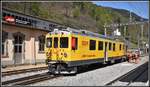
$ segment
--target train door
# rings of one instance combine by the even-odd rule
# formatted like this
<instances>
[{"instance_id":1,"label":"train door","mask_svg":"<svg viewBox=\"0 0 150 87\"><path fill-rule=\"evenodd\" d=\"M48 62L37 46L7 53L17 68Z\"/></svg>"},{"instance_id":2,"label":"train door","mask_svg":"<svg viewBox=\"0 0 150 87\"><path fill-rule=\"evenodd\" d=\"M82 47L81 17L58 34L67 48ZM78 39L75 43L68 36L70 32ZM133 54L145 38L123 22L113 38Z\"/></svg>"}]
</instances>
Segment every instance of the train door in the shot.
<instances>
[{"instance_id":1,"label":"train door","mask_svg":"<svg viewBox=\"0 0 150 87\"><path fill-rule=\"evenodd\" d=\"M107 47L108 47L107 44L109 43L105 42L104 53L104 62L107 61L108 61L108 56Z\"/></svg>"},{"instance_id":2,"label":"train door","mask_svg":"<svg viewBox=\"0 0 150 87\"><path fill-rule=\"evenodd\" d=\"M14 47L14 63L15 65L22 64L23 64L24 60L24 55L23 57L24 53L24 47L25 49L24 44L24 35L20 33L16 33L18 34L14 34L14 43L13 41Z\"/></svg>"}]
</instances>

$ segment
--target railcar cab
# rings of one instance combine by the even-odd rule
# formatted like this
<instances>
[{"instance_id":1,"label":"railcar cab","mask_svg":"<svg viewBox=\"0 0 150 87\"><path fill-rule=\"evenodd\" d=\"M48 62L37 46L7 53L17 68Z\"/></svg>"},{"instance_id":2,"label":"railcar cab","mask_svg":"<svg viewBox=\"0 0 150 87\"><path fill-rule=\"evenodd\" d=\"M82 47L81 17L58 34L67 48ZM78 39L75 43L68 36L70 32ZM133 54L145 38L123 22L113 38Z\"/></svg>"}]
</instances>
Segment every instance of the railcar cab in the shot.
<instances>
[{"instance_id":1,"label":"railcar cab","mask_svg":"<svg viewBox=\"0 0 150 87\"><path fill-rule=\"evenodd\" d=\"M69 41L70 41L69 37L70 39L70 32L62 30L54 29L54 31L47 34L46 37L46 51L45 49L46 53L46 57L47 56L49 60L61 61L65 58L68 57L68 53L70 48L69 43L70 45Z\"/></svg>"},{"instance_id":2,"label":"railcar cab","mask_svg":"<svg viewBox=\"0 0 150 87\"><path fill-rule=\"evenodd\" d=\"M46 63L47 63L49 67L49 71L57 71L57 73L60 73L59 71L60 71L60 68L58 71L58 67L59 69L61 66L61 71L63 67L65 69L67 67L66 62L69 61L70 61L71 51L71 50L75 50L76 49L77 39L78 38L72 37L72 32L67 29L57 30L59 29L54 29L54 31L50 32L46 35L46 40L45 49L47 60L46 58ZM50 67L53 66L55 67Z\"/></svg>"}]
</instances>

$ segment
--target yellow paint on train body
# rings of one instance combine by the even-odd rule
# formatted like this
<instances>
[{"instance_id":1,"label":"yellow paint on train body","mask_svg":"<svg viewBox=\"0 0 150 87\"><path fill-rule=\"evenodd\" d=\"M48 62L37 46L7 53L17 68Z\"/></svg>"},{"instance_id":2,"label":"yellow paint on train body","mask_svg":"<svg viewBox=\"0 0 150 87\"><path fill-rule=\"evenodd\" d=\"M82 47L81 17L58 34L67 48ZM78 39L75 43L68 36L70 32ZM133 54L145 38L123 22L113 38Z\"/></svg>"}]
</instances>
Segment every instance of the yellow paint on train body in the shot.
<instances>
[{"instance_id":1,"label":"yellow paint on train body","mask_svg":"<svg viewBox=\"0 0 150 87\"><path fill-rule=\"evenodd\" d=\"M56 61L58 60L66 62L68 61L72 61L89 60L93 59L104 58L105 56L105 42L107 42L107 50L108 58L113 58L121 56L124 56L125 54L125 46L124 42L119 41L115 40L111 40L103 38L93 37L79 34L75 34L69 33L71 34L47 34L46 37L46 41L45 50L47 59ZM68 47L66 48L62 48L59 46L64 43L62 43L60 44L60 38L62 38L63 37L67 37L68 39ZM76 37L78 39L77 48L76 50L72 50L72 46L71 48L72 43L71 41L72 37ZM94 50L90 50L89 46L90 42L90 40L95 40L96 42L96 49ZM98 50L98 41L102 41L103 43L103 50ZM52 40L50 44L52 45L51 47L47 47L47 42L48 44L47 38L51 38ZM58 41L56 39L56 43L57 41L58 43L58 47L54 47L54 38L58 38ZM111 51L109 48L109 42L112 43L111 46ZM113 51L113 43L115 43L115 51ZM120 48L120 43L121 45L121 51Z\"/></svg>"}]
</instances>

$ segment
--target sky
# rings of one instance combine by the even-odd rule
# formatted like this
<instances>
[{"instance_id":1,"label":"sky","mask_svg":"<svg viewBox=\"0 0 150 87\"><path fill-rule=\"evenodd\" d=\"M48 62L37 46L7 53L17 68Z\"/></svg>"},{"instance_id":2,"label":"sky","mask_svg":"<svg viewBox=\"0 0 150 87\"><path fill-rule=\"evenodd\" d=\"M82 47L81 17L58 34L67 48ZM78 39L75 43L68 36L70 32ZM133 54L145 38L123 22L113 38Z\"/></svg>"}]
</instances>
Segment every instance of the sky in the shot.
<instances>
[{"instance_id":1,"label":"sky","mask_svg":"<svg viewBox=\"0 0 150 87\"><path fill-rule=\"evenodd\" d=\"M125 9L135 13L136 14L144 18L149 19L149 2L147 1L131 1L133 2L129 1L92 1L94 4L102 6L116 8L121 9Z\"/></svg>"}]
</instances>

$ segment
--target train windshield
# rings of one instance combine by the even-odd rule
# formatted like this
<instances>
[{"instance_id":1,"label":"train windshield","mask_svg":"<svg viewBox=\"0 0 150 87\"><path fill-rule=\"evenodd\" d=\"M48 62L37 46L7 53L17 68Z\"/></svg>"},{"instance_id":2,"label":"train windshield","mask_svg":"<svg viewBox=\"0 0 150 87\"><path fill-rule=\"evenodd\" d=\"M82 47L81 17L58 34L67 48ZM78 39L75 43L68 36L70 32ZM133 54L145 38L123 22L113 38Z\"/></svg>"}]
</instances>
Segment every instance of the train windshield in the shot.
<instances>
[{"instance_id":1,"label":"train windshield","mask_svg":"<svg viewBox=\"0 0 150 87\"><path fill-rule=\"evenodd\" d=\"M54 48L58 48L58 37L54 37Z\"/></svg>"},{"instance_id":2,"label":"train windshield","mask_svg":"<svg viewBox=\"0 0 150 87\"><path fill-rule=\"evenodd\" d=\"M68 48L68 37L61 37L60 40L60 48Z\"/></svg>"},{"instance_id":3,"label":"train windshield","mask_svg":"<svg viewBox=\"0 0 150 87\"><path fill-rule=\"evenodd\" d=\"M52 38L47 38L46 47L51 48L52 46Z\"/></svg>"}]
</instances>

